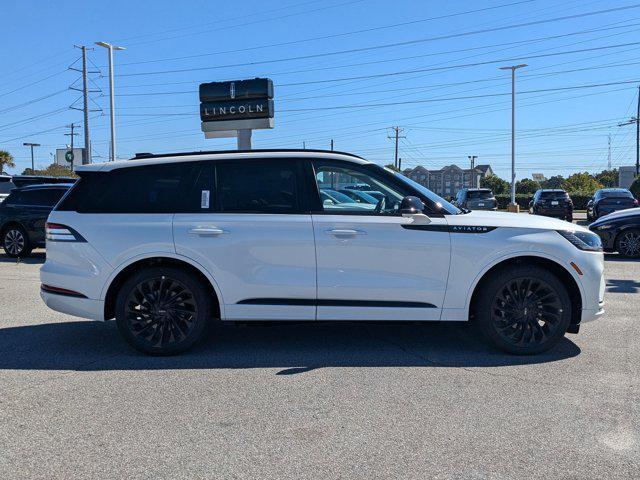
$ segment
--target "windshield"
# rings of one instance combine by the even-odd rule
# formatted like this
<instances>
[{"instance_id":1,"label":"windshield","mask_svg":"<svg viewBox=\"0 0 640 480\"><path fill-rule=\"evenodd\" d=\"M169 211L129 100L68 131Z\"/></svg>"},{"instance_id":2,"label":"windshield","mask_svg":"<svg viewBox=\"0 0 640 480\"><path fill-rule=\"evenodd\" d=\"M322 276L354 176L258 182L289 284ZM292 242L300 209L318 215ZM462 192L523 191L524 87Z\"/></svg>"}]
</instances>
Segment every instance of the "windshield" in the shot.
<instances>
[{"instance_id":1,"label":"windshield","mask_svg":"<svg viewBox=\"0 0 640 480\"><path fill-rule=\"evenodd\" d=\"M491 191L487 190L482 190L480 191L468 191L468 199L473 199L471 200L480 199L488 199L493 198L493 195Z\"/></svg>"},{"instance_id":2,"label":"windshield","mask_svg":"<svg viewBox=\"0 0 640 480\"><path fill-rule=\"evenodd\" d=\"M612 190L610 191L602 191L600 192L600 196L604 198L633 198L633 196L630 191L626 190Z\"/></svg>"},{"instance_id":3,"label":"windshield","mask_svg":"<svg viewBox=\"0 0 640 480\"><path fill-rule=\"evenodd\" d=\"M397 172L393 172L395 176L399 179L404 183L412 187L417 190L423 195L433 202L440 208L441 208L450 214L460 214L464 212L428 189L420 184L408 178L402 174Z\"/></svg>"}]
</instances>

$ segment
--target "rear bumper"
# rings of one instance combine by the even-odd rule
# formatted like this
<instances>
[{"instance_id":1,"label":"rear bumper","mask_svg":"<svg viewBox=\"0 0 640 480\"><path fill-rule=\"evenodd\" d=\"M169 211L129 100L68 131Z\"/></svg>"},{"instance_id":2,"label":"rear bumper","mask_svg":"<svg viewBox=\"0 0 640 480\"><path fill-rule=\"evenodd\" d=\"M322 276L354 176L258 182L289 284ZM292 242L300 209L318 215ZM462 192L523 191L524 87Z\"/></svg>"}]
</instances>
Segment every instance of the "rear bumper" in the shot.
<instances>
[{"instance_id":1,"label":"rear bumper","mask_svg":"<svg viewBox=\"0 0 640 480\"><path fill-rule=\"evenodd\" d=\"M47 292L41 290L40 295L46 305L50 308L56 311L78 317L86 318L100 321L104 320L104 301L85 298L74 297Z\"/></svg>"}]
</instances>

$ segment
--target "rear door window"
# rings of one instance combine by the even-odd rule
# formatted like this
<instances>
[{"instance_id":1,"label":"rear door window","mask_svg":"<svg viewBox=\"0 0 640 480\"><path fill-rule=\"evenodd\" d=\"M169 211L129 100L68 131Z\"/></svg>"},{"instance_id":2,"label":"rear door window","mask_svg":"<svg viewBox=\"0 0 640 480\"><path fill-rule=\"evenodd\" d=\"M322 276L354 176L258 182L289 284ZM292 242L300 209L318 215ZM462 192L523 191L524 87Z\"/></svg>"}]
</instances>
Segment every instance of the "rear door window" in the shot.
<instances>
[{"instance_id":1,"label":"rear door window","mask_svg":"<svg viewBox=\"0 0 640 480\"><path fill-rule=\"evenodd\" d=\"M224 213L268 213L291 214L303 212L302 197L302 173L300 162L295 160L264 160L258 161L242 160L235 162L224 162L216 163L216 202L213 210Z\"/></svg>"}]
</instances>

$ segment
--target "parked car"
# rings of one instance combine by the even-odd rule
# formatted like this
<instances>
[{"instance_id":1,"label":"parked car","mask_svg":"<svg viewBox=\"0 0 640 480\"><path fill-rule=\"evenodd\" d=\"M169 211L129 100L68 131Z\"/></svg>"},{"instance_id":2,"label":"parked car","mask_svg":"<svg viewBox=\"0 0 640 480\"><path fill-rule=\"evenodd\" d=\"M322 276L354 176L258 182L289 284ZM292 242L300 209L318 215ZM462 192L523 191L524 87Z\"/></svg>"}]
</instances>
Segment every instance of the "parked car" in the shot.
<instances>
[{"instance_id":1,"label":"parked car","mask_svg":"<svg viewBox=\"0 0 640 480\"><path fill-rule=\"evenodd\" d=\"M492 191L487 188L464 188L458 191L456 198L454 201L455 205L461 208L471 210L491 210L496 211L498 207L497 201Z\"/></svg>"},{"instance_id":2,"label":"parked car","mask_svg":"<svg viewBox=\"0 0 640 480\"><path fill-rule=\"evenodd\" d=\"M589 226L589 229L600 236L605 251L611 252L616 251L623 256L633 258L640 258L640 209L628 209L615 212L600 218Z\"/></svg>"},{"instance_id":3,"label":"parked car","mask_svg":"<svg viewBox=\"0 0 640 480\"><path fill-rule=\"evenodd\" d=\"M29 256L33 248L45 246L45 222L51 210L72 185L70 184L39 184L12 189L8 197L0 204L0 241L7 255L14 257L25 257Z\"/></svg>"},{"instance_id":4,"label":"parked car","mask_svg":"<svg viewBox=\"0 0 640 480\"><path fill-rule=\"evenodd\" d=\"M529 205L529 213L533 214L559 218L569 222L573 222L573 203L568 193L561 189L540 189L535 192L534 196Z\"/></svg>"},{"instance_id":5,"label":"parked car","mask_svg":"<svg viewBox=\"0 0 640 480\"><path fill-rule=\"evenodd\" d=\"M379 200L367 193L363 191L353 189L349 189L345 188L340 190L340 192L350 197L354 201L358 203L365 203L369 204L376 205Z\"/></svg>"},{"instance_id":6,"label":"parked car","mask_svg":"<svg viewBox=\"0 0 640 480\"><path fill-rule=\"evenodd\" d=\"M587 204L587 220L591 222L605 215L621 210L638 207L638 202L633 195L628 189L618 188L597 189L592 199Z\"/></svg>"},{"instance_id":7,"label":"parked car","mask_svg":"<svg viewBox=\"0 0 640 480\"><path fill-rule=\"evenodd\" d=\"M582 322L597 319L603 312L603 257L600 238L586 228L545 217L526 217L504 213L461 210L414 181L354 155L336 152L305 150L250 151L159 155L137 160L78 166L80 179L49 215L47 226L47 259L41 269L41 297L50 308L72 315L100 320L115 318L120 334L136 349L151 354L171 354L186 350L202 337L209 321L462 321L473 320L484 337L495 346L513 354L535 354L555 346L567 332L577 333ZM328 178L344 178L346 182L367 184L385 197L373 209L343 208L339 211L321 201L320 188Z\"/></svg>"}]
</instances>

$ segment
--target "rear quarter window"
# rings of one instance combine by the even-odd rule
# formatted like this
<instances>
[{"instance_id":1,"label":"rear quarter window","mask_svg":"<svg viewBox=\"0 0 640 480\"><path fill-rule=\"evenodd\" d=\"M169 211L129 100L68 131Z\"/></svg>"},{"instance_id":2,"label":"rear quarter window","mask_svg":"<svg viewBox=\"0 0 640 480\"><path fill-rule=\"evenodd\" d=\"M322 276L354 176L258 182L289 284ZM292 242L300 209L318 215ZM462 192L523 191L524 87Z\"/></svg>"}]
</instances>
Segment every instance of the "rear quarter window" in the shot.
<instances>
[{"instance_id":1,"label":"rear quarter window","mask_svg":"<svg viewBox=\"0 0 640 480\"><path fill-rule=\"evenodd\" d=\"M81 175L81 179L59 205L58 210L69 210L83 213L185 213L202 211L202 190L211 190L211 167L209 162L181 162L116 169L110 172L88 172Z\"/></svg>"}]
</instances>

